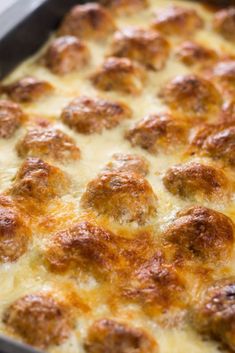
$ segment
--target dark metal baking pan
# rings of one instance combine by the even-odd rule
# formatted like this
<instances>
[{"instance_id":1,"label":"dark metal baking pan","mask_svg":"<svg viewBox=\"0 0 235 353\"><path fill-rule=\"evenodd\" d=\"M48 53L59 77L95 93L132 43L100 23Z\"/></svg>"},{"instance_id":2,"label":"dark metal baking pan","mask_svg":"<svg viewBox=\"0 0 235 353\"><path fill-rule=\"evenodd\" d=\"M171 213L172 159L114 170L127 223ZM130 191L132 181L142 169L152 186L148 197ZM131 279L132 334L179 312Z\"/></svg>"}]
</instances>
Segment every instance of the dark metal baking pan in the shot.
<instances>
[{"instance_id":1,"label":"dark metal baking pan","mask_svg":"<svg viewBox=\"0 0 235 353\"><path fill-rule=\"evenodd\" d=\"M17 66L22 61L37 51L47 39L51 32L55 30L64 14L74 5L84 3L89 1L69 0L16 0L14 4L0 15L0 80ZM16 342L11 339L0 335L0 353L41 353L40 351L21 343ZM230 5L235 5L235 0L200 0L205 4L223 7Z\"/></svg>"}]
</instances>

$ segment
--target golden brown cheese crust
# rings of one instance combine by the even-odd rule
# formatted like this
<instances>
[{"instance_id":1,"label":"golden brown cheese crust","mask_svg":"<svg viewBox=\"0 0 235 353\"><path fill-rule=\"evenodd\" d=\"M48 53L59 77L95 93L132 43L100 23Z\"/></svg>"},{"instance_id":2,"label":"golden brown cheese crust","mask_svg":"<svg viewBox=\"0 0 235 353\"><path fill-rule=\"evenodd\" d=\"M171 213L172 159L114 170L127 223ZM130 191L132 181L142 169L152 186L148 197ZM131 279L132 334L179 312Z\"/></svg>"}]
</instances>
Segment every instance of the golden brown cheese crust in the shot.
<instances>
[{"instance_id":1,"label":"golden brown cheese crust","mask_svg":"<svg viewBox=\"0 0 235 353\"><path fill-rule=\"evenodd\" d=\"M156 202L157 198L152 189L151 185L142 177L138 174L113 171L106 171L97 176L98 177L88 183L87 188L81 199L81 205L83 209L95 211L98 215L105 215L114 220L122 224L123 223L137 222L139 224L144 224L150 220L156 213Z\"/></svg>"},{"instance_id":2,"label":"golden brown cheese crust","mask_svg":"<svg viewBox=\"0 0 235 353\"><path fill-rule=\"evenodd\" d=\"M149 173L149 163L144 157L134 154L127 154L117 153L112 156L112 160L106 165L105 170L120 172L126 172L135 173L139 174L144 177L145 176Z\"/></svg>"},{"instance_id":3,"label":"golden brown cheese crust","mask_svg":"<svg viewBox=\"0 0 235 353\"><path fill-rule=\"evenodd\" d=\"M60 130L53 128L43 128L38 127L34 128L31 128L26 134L23 139L18 142L16 148L19 156L23 158L28 157L38 157L49 158L57 160L66 161L70 159L75 160L80 158L80 152L79 148L75 145L75 141L70 137Z\"/></svg>"},{"instance_id":4,"label":"golden brown cheese crust","mask_svg":"<svg viewBox=\"0 0 235 353\"><path fill-rule=\"evenodd\" d=\"M160 114L153 114L146 117L138 122L131 128L126 132L125 137L131 142L132 146L139 146L147 150L152 153L158 152L158 150L172 146L183 144L187 141L187 126L184 122L179 119L174 119L170 114L166 113Z\"/></svg>"},{"instance_id":5,"label":"golden brown cheese crust","mask_svg":"<svg viewBox=\"0 0 235 353\"><path fill-rule=\"evenodd\" d=\"M107 100L99 98L92 98L83 96L73 100L68 106L63 109L61 116L62 121L71 128L75 130L80 133L86 134L97 133L101 133L103 129L111 129L117 126L122 120L130 118L132 116L132 112L130 108L125 104L121 102Z\"/></svg>"},{"instance_id":6,"label":"golden brown cheese crust","mask_svg":"<svg viewBox=\"0 0 235 353\"><path fill-rule=\"evenodd\" d=\"M34 294L27 295L12 303L6 310L4 314L3 321L12 332L20 337L29 344L42 348L47 348L52 345L57 345L63 343L69 336L73 326L69 311L64 304L57 301L50 294L42 293L36 293Z\"/></svg>"},{"instance_id":7,"label":"golden brown cheese crust","mask_svg":"<svg viewBox=\"0 0 235 353\"><path fill-rule=\"evenodd\" d=\"M116 27L113 19L110 13L102 6L98 4L94 3L90 3L82 5L78 5L72 8L68 14L65 17L59 29L59 35L70 35L78 37L80 39L103 39L114 31Z\"/></svg>"},{"instance_id":8,"label":"golden brown cheese crust","mask_svg":"<svg viewBox=\"0 0 235 353\"><path fill-rule=\"evenodd\" d=\"M140 353L158 353L158 348L156 343L150 335L143 330L139 328L131 327L124 323L108 319L102 319L93 323L91 327L89 328L87 337L86 337L84 345L85 352L90 353L133 353L131 352Z\"/></svg>"},{"instance_id":9,"label":"golden brown cheese crust","mask_svg":"<svg viewBox=\"0 0 235 353\"><path fill-rule=\"evenodd\" d=\"M154 31L138 28L127 28L123 30L115 33L111 49L111 56L116 57L125 57L136 61L150 69L156 70L160 70L164 67L168 57L170 48L169 44L165 38L159 34Z\"/></svg>"},{"instance_id":10,"label":"golden brown cheese crust","mask_svg":"<svg viewBox=\"0 0 235 353\"><path fill-rule=\"evenodd\" d=\"M226 60L218 62L213 68L212 71L212 79L214 83L215 83L218 89L225 96L225 92L229 99L230 98L234 98L235 92L235 60Z\"/></svg>"},{"instance_id":11,"label":"golden brown cheese crust","mask_svg":"<svg viewBox=\"0 0 235 353\"><path fill-rule=\"evenodd\" d=\"M215 30L216 31L222 35L223 37L232 42L235 42L235 7L230 7L217 12L214 17L213 22L213 26Z\"/></svg>"},{"instance_id":12,"label":"golden brown cheese crust","mask_svg":"<svg viewBox=\"0 0 235 353\"><path fill-rule=\"evenodd\" d=\"M200 206L195 206L179 212L176 218L164 233L164 240L168 243L175 245L176 255L178 258L199 260L205 262L221 261L226 262L231 256L234 240L234 225L230 218L229 218L223 214L208 208Z\"/></svg>"},{"instance_id":13,"label":"golden brown cheese crust","mask_svg":"<svg viewBox=\"0 0 235 353\"><path fill-rule=\"evenodd\" d=\"M98 89L105 91L115 91L123 93L137 95L141 93L143 89L143 85L146 77L146 74L144 68L136 62L132 61L127 58L122 58L110 57L104 61L103 65L91 76L91 80L94 86Z\"/></svg>"},{"instance_id":14,"label":"golden brown cheese crust","mask_svg":"<svg viewBox=\"0 0 235 353\"><path fill-rule=\"evenodd\" d=\"M0 100L0 137L3 138L7 139L13 136L15 132L20 126L22 124L22 120L24 116L24 114L20 106L17 104L8 100Z\"/></svg>"},{"instance_id":15,"label":"golden brown cheese crust","mask_svg":"<svg viewBox=\"0 0 235 353\"><path fill-rule=\"evenodd\" d=\"M100 0L101 4L108 7L112 11L114 11L120 14L131 14L137 12L135 11L143 10L148 7L149 3L148 4L148 0Z\"/></svg>"},{"instance_id":16,"label":"golden brown cheese crust","mask_svg":"<svg viewBox=\"0 0 235 353\"><path fill-rule=\"evenodd\" d=\"M186 37L191 35L199 29L203 28L203 20L199 16L195 10L177 6L169 6L165 8L155 11L155 16L154 20L152 24L152 28L163 33L167 35L181 36Z\"/></svg>"},{"instance_id":17,"label":"golden brown cheese crust","mask_svg":"<svg viewBox=\"0 0 235 353\"><path fill-rule=\"evenodd\" d=\"M229 186L229 181L228 179L222 170L212 166L199 163L195 162L184 164L174 166L168 169L163 179L163 182L168 191L175 195L185 198L206 199L216 199L221 198L228 196Z\"/></svg>"},{"instance_id":18,"label":"golden brown cheese crust","mask_svg":"<svg viewBox=\"0 0 235 353\"><path fill-rule=\"evenodd\" d=\"M219 113L221 109L222 101L220 94L214 85L209 81L199 76L195 75L187 75L183 76L178 76L176 77L166 84L160 92L159 96L162 98L164 103L172 109L172 110L186 118L193 119L200 119L215 118Z\"/></svg>"},{"instance_id":19,"label":"golden brown cheese crust","mask_svg":"<svg viewBox=\"0 0 235 353\"><path fill-rule=\"evenodd\" d=\"M86 45L86 44L76 37L67 35L69 36L64 36L54 39L47 50L44 58L46 66L54 73L60 75L64 75L74 71L83 69L89 62L90 58L90 54L89 50Z\"/></svg>"},{"instance_id":20,"label":"golden brown cheese crust","mask_svg":"<svg viewBox=\"0 0 235 353\"><path fill-rule=\"evenodd\" d=\"M36 101L41 98L48 95L53 91L53 87L49 82L42 80L29 76L28 76L19 80L8 85L3 88L4 92L8 94L9 97L13 100L17 102L23 103L27 103Z\"/></svg>"}]
</instances>

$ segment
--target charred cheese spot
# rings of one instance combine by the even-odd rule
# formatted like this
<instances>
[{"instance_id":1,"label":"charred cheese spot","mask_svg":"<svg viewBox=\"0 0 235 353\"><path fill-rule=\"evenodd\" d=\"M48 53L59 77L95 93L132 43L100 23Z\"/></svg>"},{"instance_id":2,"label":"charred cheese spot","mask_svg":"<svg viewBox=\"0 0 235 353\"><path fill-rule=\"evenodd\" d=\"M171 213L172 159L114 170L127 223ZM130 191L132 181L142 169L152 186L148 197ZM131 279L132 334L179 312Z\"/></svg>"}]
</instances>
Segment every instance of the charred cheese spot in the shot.
<instances>
[{"instance_id":1,"label":"charred cheese spot","mask_svg":"<svg viewBox=\"0 0 235 353\"><path fill-rule=\"evenodd\" d=\"M194 9L188 9L183 7L173 6L168 6L168 7L160 9L155 12L155 16L154 20L152 24L152 28L163 33L167 35L182 36L189 36L193 34L199 29L203 28L203 21Z\"/></svg>"},{"instance_id":2,"label":"charred cheese spot","mask_svg":"<svg viewBox=\"0 0 235 353\"><path fill-rule=\"evenodd\" d=\"M114 57L125 57L137 61L145 66L150 69L156 70L160 70L164 67L169 54L169 44L166 39L154 31L137 28L127 28L123 30L116 33L112 44L111 55Z\"/></svg>"},{"instance_id":3,"label":"charred cheese spot","mask_svg":"<svg viewBox=\"0 0 235 353\"><path fill-rule=\"evenodd\" d=\"M89 50L86 45L82 41L77 38L73 36L66 36L60 37L52 41L45 55L45 65L54 73L60 75L64 75L73 71L83 69L83 67L87 65L90 59L90 54Z\"/></svg>"},{"instance_id":4,"label":"charred cheese spot","mask_svg":"<svg viewBox=\"0 0 235 353\"><path fill-rule=\"evenodd\" d=\"M16 147L19 156L24 158L27 157L46 157L51 158L57 160L79 159L80 155L80 150L75 144L74 140L60 130L53 128L31 128L26 134L23 139L19 141Z\"/></svg>"},{"instance_id":5,"label":"charred cheese spot","mask_svg":"<svg viewBox=\"0 0 235 353\"><path fill-rule=\"evenodd\" d=\"M137 11L142 10L148 7L148 0L100 0L101 4L110 8L111 10L121 14L131 14L136 12Z\"/></svg>"},{"instance_id":6,"label":"charred cheese spot","mask_svg":"<svg viewBox=\"0 0 235 353\"><path fill-rule=\"evenodd\" d=\"M235 60L224 60L226 61L222 61L215 65L212 71L212 79L215 83L220 91L221 91L224 96L225 92L227 94L229 98L233 98L235 95Z\"/></svg>"},{"instance_id":7,"label":"charred cheese spot","mask_svg":"<svg viewBox=\"0 0 235 353\"><path fill-rule=\"evenodd\" d=\"M9 192L14 198L33 198L37 202L45 201L60 195L64 194L68 189L69 182L67 177L60 169L49 164L40 159L36 158L27 158L25 162L24 162L16 175L14 182Z\"/></svg>"},{"instance_id":8,"label":"charred cheese spot","mask_svg":"<svg viewBox=\"0 0 235 353\"><path fill-rule=\"evenodd\" d=\"M224 9L216 13L213 20L213 26L215 30L219 33L225 38L230 41L235 42L235 7L229 7L231 8Z\"/></svg>"},{"instance_id":9,"label":"charred cheese spot","mask_svg":"<svg viewBox=\"0 0 235 353\"><path fill-rule=\"evenodd\" d=\"M179 145L187 141L187 125L179 119L174 119L171 115L166 113L160 114L153 114L145 118L140 121L126 133L125 137L131 142L132 146L139 146L149 151L149 152L156 153L160 149L167 148L172 145L173 145L175 149L175 145Z\"/></svg>"},{"instance_id":10,"label":"charred cheese spot","mask_svg":"<svg viewBox=\"0 0 235 353\"><path fill-rule=\"evenodd\" d=\"M218 59L218 56L216 52L212 49L210 49L194 41L186 41L181 44L176 50L176 57L183 63L188 66L206 66L210 65Z\"/></svg>"},{"instance_id":11,"label":"charred cheese spot","mask_svg":"<svg viewBox=\"0 0 235 353\"><path fill-rule=\"evenodd\" d=\"M8 85L3 87L3 89L8 95L11 99L17 102L28 103L36 101L42 97L47 95L51 93L53 89L53 87L49 82L42 80L29 76L28 76L19 80Z\"/></svg>"},{"instance_id":12,"label":"charred cheese spot","mask_svg":"<svg viewBox=\"0 0 235 353\"><path fill-rule=\"evenodd\" d=\"M194 325L199 332L204 335L209 336L214 339L223 343L229 350L234 351L235 349L235 334L234 330L235 322L235 279L234 277L225 279L216 282L206 290L199 304L194 308L192 317Z\"/></svg>"},{"instance_id":13,"label":"charred cheese spot","mask_svg":"<svg viewBox=\"0 0 235 353\"><path fill-rule=\"evenodd\" d=\"M27 250L29 241L31 236L31 232L25 216L14 204L11 200L6 197L1 196L0 199L0 262L11 262L15 261L24 254Z\"/></svg>"},{"instance_id":14,"label":"charred cheese spot","mask_svg":"<svg viewBox=\"0 0 235 353\"><path fill-rule=\"evenodd\" d=\"M129 326L127 324L112 320L108 319L102 319L93 323L89 329L88 334L85 340L84 345L85 352L90 353L158 353L158 348L156 343L150 335L142 329Z\"/></svg>"},{"instance_id":15,"label":"charred cheese spot","mask_svg":"<svg viewBox=\"0 0 235 353\"><path fill-rule=\"evenodd\" d=\"M143 177L147 175L149 172L149 164L147 160L143 157L133 154L124 154L118 153L113 155L113 157L112 161L108 163L105 169L106 170L120 172L127 172L136 173L142 175Z\"/></svg>"},{"instance_id":16,"label":"charred cheese spot","mask_svg":"<svg viewBox=\"0 0 235 353\"><path fill-rule=\"evenodd\" d=\"M105 91L116 91L129 94L137 95L141 93L143 89L143 85L146 77L145 71L143 67L137 63L127 58L120 58L110 57L104 61L103 65L91 76L91 80L94 86L98 89Z\"/></svg>"},{"instance_id":17,"label":"charred cheese spot","mask_svg":"<svg viewBox=\"0 0 235 353\"><path fill-rule=\"evenodd\" d=\"M219 260L226 261L230 258L233 246L234 236L234 225L230 218L219 212L200 206L195 206L177 213L177 217L168 228L164 234L164 239L168 242L175 245L177 256L190 259L197 259L208 262L218 261Z\"/></svg>"},{"instance_id":18,"label":"charred cheese spot","mask_svg":"<svg viewBox=\"0 0 235 353\"><path fill-rule=\"evenodd\" d=\"M179 165L174 166L168 169L163 179L163 182L168 191L175 195L185 198L202 199L200 198L215 199L220 198L228 195L229 189L229 183L228 179L222 170L219 169L212 166L199 163L195 162L190 162L190 163Z\"/></svg>"},{"instance_id":19,"label":"charred cheese spot","mask_svg":"<svg viewBox=\"0 0 235 353\"><path fill-rule=\"evenodd\" d=\"M22 122L22 119L24 115L22 110L19 105L10 101L6 100L0 100L0 137L3 138L7 139L11 137L12 137L15 132L20 126Z\"/></svg>"},{"instance_id":20,"label":"charred cheese spot","mask_svg":"<svg viewBox=\"0 0 235 353\"><path fill-rule=\"evenodd\" d=\"M90 98L83 96L73 100L62 112L61 117L62 121L71 128L75 130L80 133L86 134L97 133L101 133L103 129L111 129L119 125L122 120L130 118L132 116L132 112L130 108L125 104L120 102L114 101L109 101L104 99L98 98Z\"/></svg>"},{"instance_id":21,"label":"charred cheese spot","mask_svg":"<svg viewBox=\"0 0 235 353\"><path fill-rule=\"evenodd\" d=\"M99 215L105 215L120 223L125 223L136 222L139 224L144 224L148 222L150 218L156 214L156 202L157 198L152 189L151 185L142 177L138 174L113 171L108 171L101 174L87 185L87 188L81 199L81 206L88 211L89 209L94 211Z\"/></svg>"},{"instance_id":22,"label":"charred cheese spot","mask_svg":"<svg viewBox=\"0 0 235 353\"><path fill-rule=\"evenodd\" d=\"M19 299L10 305L6 310L3 317L3 321L12 333L22 338L28 344L42 348L46 348L52 345L57 345L62 343L69 337L72 326L72 321L69 313L65 305L54 299L51 295L43 293L34 293L36 294L27 295Z\"/></svg>"},{"instance_id":23,"label":"charred cheese spot","mask_svg":"<svg viewBox=\"0 0 235 353\"><path fill-rule=\"evenodd\" d=\"M159 95L163 100L164 103L170 107L170 108L184 117L194 119L198 118L200 119L215 118L219 113L221 108L222 102L221 96L214 85L209 81L199 76L195 75L186 75L184 76L178 76L166 84L166 86L161 90Z\"/></svg>"},{"instance_id":24,"label":"charred cheese spot","mask_svg":"<svg viewBox=\"0 0 235 353\"><path fill-rule=\"evenodd\" d=\"M60 27L59 32L60 35L70 35L78 37L80 39L102 39L109 35L114 31L116 26L112 17L110 13L102 6L98 4L94 3L90 3L82 5L78 5L72 8L68 14L65 17Z\"/></svg>"}]
</instances>

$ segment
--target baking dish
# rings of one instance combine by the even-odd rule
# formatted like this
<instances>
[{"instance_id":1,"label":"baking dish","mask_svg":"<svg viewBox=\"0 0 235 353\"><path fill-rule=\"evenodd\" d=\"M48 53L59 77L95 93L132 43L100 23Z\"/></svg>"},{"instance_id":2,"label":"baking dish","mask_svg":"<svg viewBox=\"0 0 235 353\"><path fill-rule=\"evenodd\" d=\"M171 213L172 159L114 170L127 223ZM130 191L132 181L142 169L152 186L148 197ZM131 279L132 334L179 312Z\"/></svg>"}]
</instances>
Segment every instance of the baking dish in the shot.
<instances>
[{"instance_id":1,"label":"baking dish","mask_svg":"<svg viewBox=\"0 0 235 353\"><path fill-rule=\"evenodd\" d=\"M55 29L64 13L72 6L76 4L85 2L86 1L68 0L65 2L62 0L24 0L24 7L22 10L22 0L17 2L2 15L2 19L0 18L0 46L0 78L3 78L7 74L18 64L27 57L33 54L45 41L51 32ZM16 343L10 339L4 337L0 337L0 353L35 353L40 351L19 343ZM224 6L235 3L234 1L209 1L210 4ZM40 26L42 22L44 26Z\"/></svg>"}]
</instances>

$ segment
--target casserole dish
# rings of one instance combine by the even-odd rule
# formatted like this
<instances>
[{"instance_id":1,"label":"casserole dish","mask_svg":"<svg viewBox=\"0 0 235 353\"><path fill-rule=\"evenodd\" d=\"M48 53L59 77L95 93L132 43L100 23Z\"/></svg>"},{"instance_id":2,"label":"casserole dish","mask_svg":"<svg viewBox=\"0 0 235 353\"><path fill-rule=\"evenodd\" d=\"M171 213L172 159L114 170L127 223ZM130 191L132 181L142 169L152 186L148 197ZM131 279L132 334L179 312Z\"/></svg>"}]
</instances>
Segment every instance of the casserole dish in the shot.
<instances>
[{"instance_id":1,"label":"casserole dish","mask_svg":"<svg viewBox=\"0 0 235 353\"><path fill-rule=\"evenodd\" d=\"M19 2L4 13L2 22L0 17L0 23L5 23L0 30L0 75L2 79L13 70L17 65L37 51L46 41L50 35L57 27L63 16L73 5L78 4L76 0L61 1L57 0L37 0L33 2L29 0L29 4L33 5L28 12L26 4L21 14L21 5ZM3 337L0 340L0 353L35 353L39 351L21 344L14 342L10 339ZM226 2L224 1L211 1L209 4L223 7L232 3L231 1ZM84 204L90 201L84 198ZM140 214L140 224L143 222ZM44 110L38 112L43 114ZM46 117L50 119L49 113ZM86 307L82 309L86 312ZM99 154L98 148L96 153ZM78 3L85 3L86 1L81 2ZM38 25L43 23L43 25Z\"/></svg>"}]
</instances>

